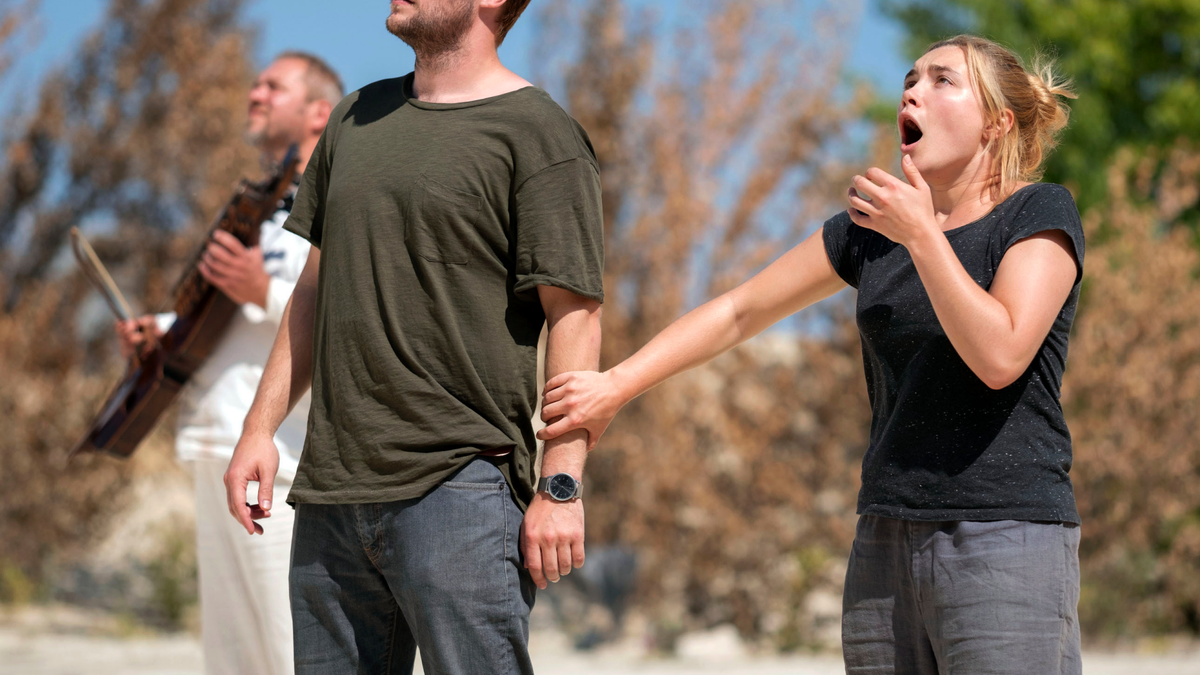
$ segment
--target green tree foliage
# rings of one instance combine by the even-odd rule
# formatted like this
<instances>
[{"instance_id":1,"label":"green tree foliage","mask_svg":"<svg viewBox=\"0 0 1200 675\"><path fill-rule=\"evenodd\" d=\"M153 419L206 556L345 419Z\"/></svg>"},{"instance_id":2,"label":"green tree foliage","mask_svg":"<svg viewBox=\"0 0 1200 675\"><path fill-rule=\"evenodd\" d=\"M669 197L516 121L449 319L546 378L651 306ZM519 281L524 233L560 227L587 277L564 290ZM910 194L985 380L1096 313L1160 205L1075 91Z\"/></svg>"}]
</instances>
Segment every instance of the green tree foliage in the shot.
<instances>
[{"instance_id":1,"label":"green tree foliage","mask_svg":"<svg viewBox=\"0 0 1200 675\"><path fill-rule=\"evenodd\" d=\"M1081 206L1097 204L1106 189L1104 168L1120 147L1142 151L1200 138L1200 0L882 0L884 11L899 20L908 31L907 50L914 58L936 39L963 32L978 33L1013 48L1027 60L1039 51L1058 56L1061 71L1073 79L1080 98L1072 103L1072 120L1061 147L1049 160L1046 179L1076 186Z\"/></svg>"}]
</instances>

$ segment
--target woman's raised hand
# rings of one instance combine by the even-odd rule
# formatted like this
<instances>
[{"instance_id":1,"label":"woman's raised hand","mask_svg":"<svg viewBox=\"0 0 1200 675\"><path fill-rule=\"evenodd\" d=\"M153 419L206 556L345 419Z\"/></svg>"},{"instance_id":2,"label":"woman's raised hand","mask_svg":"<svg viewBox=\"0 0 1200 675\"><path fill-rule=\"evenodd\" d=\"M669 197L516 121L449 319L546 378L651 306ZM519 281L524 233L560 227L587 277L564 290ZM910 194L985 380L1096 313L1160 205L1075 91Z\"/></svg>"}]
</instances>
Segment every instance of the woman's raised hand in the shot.
<instances>
[{"instance_id":1,"label":"woman's raised hand","mask_svg":"<svg viewBox=\"0 0 1200 675\"><path fill-rule=\"evenodd\" d=\"M556 438L572 430L584 429L589 433L588 450L592 450L614 417L627 401L623 399L614 383L611 372L577 371L557 375L546 383L541 418L549 425L537 433L537 438L544 441Z\"/></svg>"},{"instance_id":2,"label":"woman's raised hand","mask_svg":"<svg viewBox=\"0 0 1200 675\"><path fill-rule=\"evenodd\" d=\"M909 155L905 155L901 163L907 182L903 181L880 169L872 167L864 176L854 176L847 195L850 205L849 214L853 222L858 225L878 232L892 241L908 247L912 241L926 234L941 230L936 223L932 193Z\"/></svg>"}]
</instances>

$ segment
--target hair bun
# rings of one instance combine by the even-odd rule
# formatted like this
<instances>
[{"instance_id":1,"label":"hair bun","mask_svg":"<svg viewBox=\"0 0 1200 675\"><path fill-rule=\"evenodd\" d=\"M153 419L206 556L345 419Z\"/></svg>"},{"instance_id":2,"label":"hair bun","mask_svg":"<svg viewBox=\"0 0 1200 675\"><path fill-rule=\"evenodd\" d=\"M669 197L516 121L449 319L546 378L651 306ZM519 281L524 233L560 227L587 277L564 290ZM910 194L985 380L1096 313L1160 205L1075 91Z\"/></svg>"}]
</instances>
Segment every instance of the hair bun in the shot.
<instances>
[{"instance_id":1,"label":"hair bun","mask_svg":"<svg viewBox=\"0 0 1200 675\"><path fill-rule=\"evenodd\" d=\"M1070 111L1063 99L1076 98L1069 81L1056 75L1052 59L1040 54L1035 57L1031 68L1027 68L1013 51L993 41L977 36L964 34L934 43L926 52L943 47L954 46L964 50L973 86L977 89L986 123L994 126L1008 110L1013 116L1013 131L991 138L989 149L993 154L995 177L993 197L998 200L1009 194L1014 184L1020 181L1035 181L1041 178L1044 160L1057 144L1058 135L1067 124Z\"/></svg>"}]
</instances>

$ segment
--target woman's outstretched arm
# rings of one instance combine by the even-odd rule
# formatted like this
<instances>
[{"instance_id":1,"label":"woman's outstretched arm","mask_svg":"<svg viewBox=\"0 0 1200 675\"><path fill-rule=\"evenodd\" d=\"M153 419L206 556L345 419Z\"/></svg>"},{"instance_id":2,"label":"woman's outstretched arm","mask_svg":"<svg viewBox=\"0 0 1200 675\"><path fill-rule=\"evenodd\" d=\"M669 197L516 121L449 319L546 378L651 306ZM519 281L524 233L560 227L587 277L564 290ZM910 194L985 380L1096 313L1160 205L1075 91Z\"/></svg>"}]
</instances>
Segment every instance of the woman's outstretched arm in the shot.
<instances>
[{"instance_id":1,"label":"woman's outstretched arm","mask_svg":"<svg viewBox=\"0 0 1200 675\"><path fill-rule=\"evenodd\" d=\"M846 285L833 268L825 252L822 228L746 282L686 314L671 324L627 360L605 372L574 372L561 374L547 382L541 417L550 424L537 435L544 440L555 438L571 430L583 428L589 432L589 450L593 448L617 412L629 401L672 376L706 362L764 330L780 320L836 292Z\"/></svg>"}]
</instances>

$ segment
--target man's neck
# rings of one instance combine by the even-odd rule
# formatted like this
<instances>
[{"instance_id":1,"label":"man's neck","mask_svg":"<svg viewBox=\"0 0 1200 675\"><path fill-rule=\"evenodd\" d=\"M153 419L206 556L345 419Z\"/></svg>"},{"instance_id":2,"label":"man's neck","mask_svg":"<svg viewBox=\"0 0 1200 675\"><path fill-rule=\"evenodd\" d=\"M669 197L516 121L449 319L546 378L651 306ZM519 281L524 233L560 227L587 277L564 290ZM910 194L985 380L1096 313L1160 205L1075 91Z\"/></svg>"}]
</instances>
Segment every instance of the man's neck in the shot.
<instances>
[{"instance_id":1,"label":"man's neck","mask_svg":"<svg viewBox=\"0 0 1200 675\"><path fill-rule=\"evenodd\" d=\"M295 142L298 146L298 156L297 175L303 173L319 139L319 136L310 136ZM290 145L278 148L260 148L262 162L264 166L273 168L278 166L283 160Z\"/></svg>"},{"instance_id":2,"label":"man's neck","mask_svg":"<svg viewBox=\"0 0 1200 675\"><path fill-rule=\"evenodd\" d=\"M500 61L490 31L482 35L468 34L458 49L429 57L418 54L414 71L413 92L418 100L431 103L459 103L497 96L530 85L521 78L505 68Z\"/></svg>"}]
</instances>

